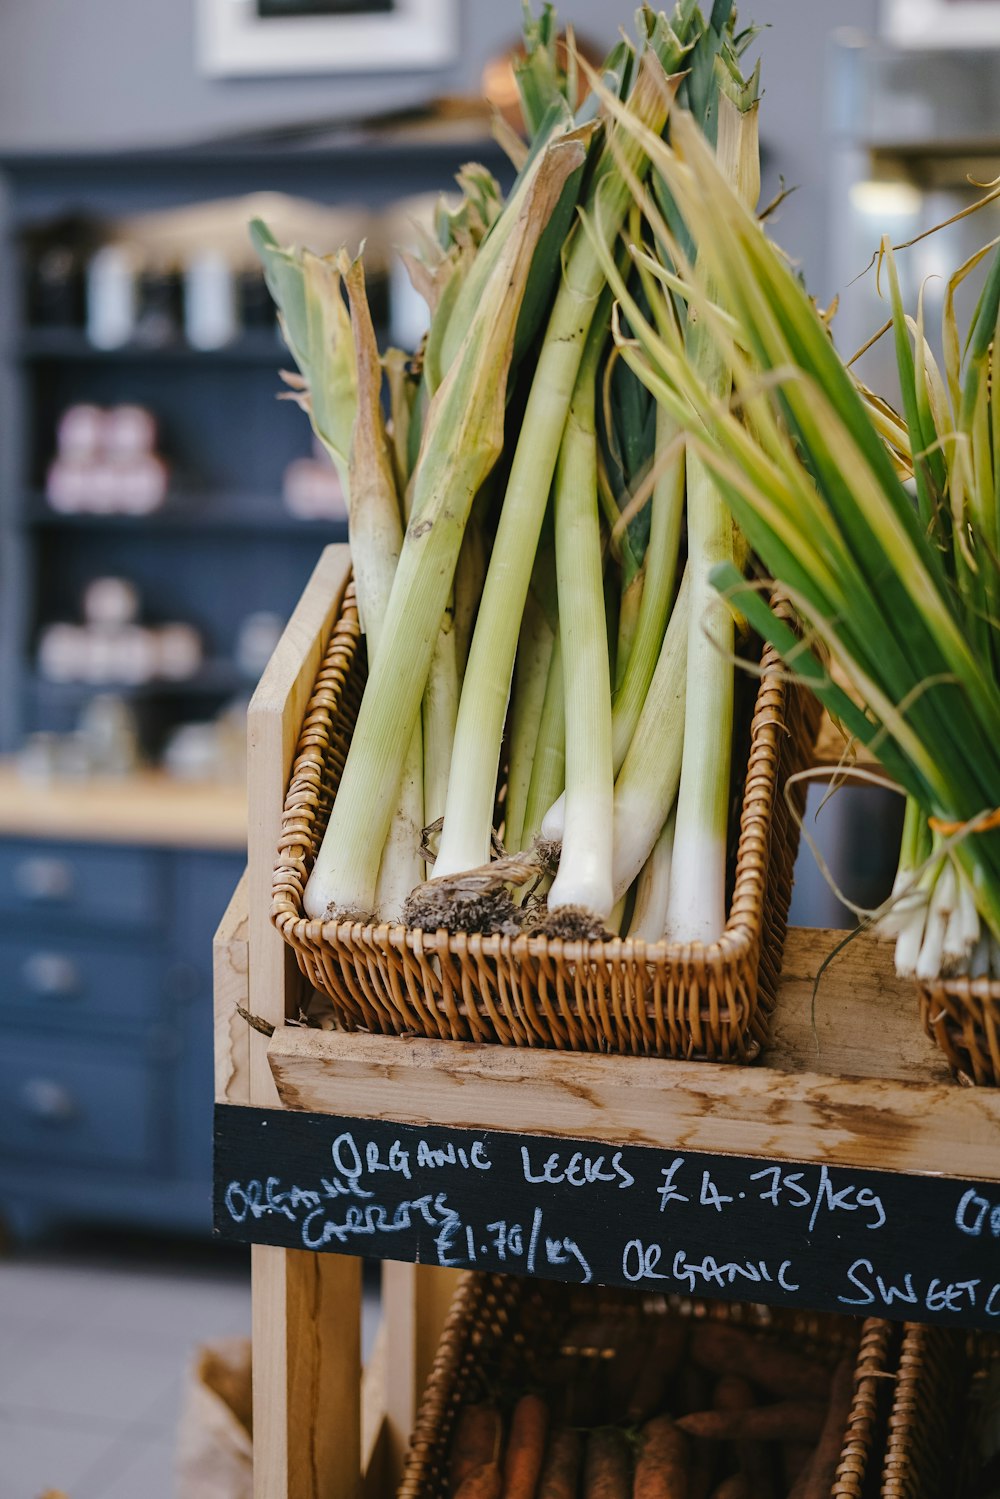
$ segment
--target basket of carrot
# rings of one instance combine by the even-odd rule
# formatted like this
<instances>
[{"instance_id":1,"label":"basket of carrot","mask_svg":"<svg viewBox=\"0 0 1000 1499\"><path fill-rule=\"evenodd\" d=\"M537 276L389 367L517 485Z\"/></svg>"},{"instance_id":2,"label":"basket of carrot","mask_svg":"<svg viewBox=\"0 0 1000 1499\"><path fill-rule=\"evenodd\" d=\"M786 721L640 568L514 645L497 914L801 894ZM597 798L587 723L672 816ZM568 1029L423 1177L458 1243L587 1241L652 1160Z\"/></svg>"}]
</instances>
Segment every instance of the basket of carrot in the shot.
<instances>
[{"instance_id":1,"label":"basket of carrot","mask_svg":"<svg viewBox=\"0 0 1000 1499\"><path fill-rule=\"evenodd\" d=\"M431 311L427 337L415 356L377 349L360 260L280 247L260 223L254 236L298 372L289 379L346 483L354 578L306 714L287 796L271 914L313 987L330 996L340 1025L453 1039L747 1061L765 1044L780 962L803 796L793 776L808 762L820 708L710 589L713 566L748 567L750 551L699 456L622 355L623 323L607 266L618 266L643 306L650 306L660 270L624 262L644 234L643 183L670 215L643 133L660 141L677 106L695 120L741 200L757 205L759 72L744 61L756 30L740 26L732 4L681 0L670 14L642 9L635 41L623 39L581 95L577 54L560 46L551 5L528 21L518 75L526 139L503 134L519 172L506 198L488 172L471 164L407 264ZM725 404L731 385L681 296L670 311L689 360Z\"/></svg>"},{"instance_id":2,"label":"basket of carrot","mask_svg":"<svg viewBox=\"0 0 1000 1499\"><path fill-rule=\"evenodd\" d=\"M465 1275L448 1321L412 1438L399 1499L761 1499L863 1499L877 1479L891 1389L889 1374L898 1336L889 1323L751 1307L536 1285L499 1276Z\"/></svg>"}]
</instances>

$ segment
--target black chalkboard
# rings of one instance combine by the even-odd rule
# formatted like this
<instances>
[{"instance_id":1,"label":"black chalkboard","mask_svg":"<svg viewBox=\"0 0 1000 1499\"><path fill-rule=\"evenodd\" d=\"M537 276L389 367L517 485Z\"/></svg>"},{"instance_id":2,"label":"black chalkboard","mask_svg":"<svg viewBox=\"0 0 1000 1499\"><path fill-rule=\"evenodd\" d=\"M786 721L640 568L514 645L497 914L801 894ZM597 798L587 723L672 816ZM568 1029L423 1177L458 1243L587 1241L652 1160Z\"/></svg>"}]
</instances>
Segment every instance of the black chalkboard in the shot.
<instances>
[{"instance_id":1,"label":"black chalkboard","mask_svg":"<svg viewBox=\"0 0 1000 1499\"><path fill-rule=\"evenodd\" d=\"M969 1327L1000 1328L1000 1187L959 1180L629 1146L619 1149L586 1141L450 1128L430 1128L220 1104L216 1109L215 1229L226 1240L523 1274L574 1282L626 1286Z\"/></svg>"}]
</instances>

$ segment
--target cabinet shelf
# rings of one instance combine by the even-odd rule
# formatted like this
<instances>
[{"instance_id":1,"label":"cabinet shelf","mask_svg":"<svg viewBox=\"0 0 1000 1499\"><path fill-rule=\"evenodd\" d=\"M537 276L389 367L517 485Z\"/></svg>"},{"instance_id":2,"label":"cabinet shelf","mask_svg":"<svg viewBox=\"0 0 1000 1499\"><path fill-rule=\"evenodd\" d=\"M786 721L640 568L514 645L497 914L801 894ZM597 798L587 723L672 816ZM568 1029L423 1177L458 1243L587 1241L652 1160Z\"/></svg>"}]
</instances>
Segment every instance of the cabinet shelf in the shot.
<instances>
[{"instance_id":1,"label":"cabinet shelf","mask_svg":"<svg viewBox=\"0 0 1000 1499\"><path fill-rule=\"evenodd\" d=\"M56 681L46 678L36 671L27 678L28 687L37 697L58 703L73 703L102 692L114 694L134 699L164 697L224 697L243 692L249 695L254 683L242 675L230 660L208 660L193 676L177 680L158 677L143 683Z\"/></svg>"},{"instance_id":2,"label":"cabinet shelf","mask_svg":"<svg viewBox=\"0 0 1000 1499\"><path fill-rule=\"evenodd\" d=\"M199 349L183 341L161 345L127 344L112 350L95 347L81 330L53 328L27 330L15 346L15 357L25 362L113 363L175 366L198 362L219 365L268 365L277 367L291 358L276 331L263 330L248 332L221 348L210 350Z\"/></svg>"},{"instance_id":3,"label":"cabinet shelf","mask_svg":"<svg viewBox=\"0 0 1000 1499\"><path fill-rule=\"evenodd\" d=\"M273 535L320 544L346 540L347 521L330 519L316 520L299 519L285 510L276 496L215 492L202 493L178 491L170 496L162 508L145 515L85 512L66 514L55 511L41 494L30 495L24 515L27 526L44 531L68 530L77 533L113 533L146 538L152 532L216 532Z\"/></svg>"}]
</instances>

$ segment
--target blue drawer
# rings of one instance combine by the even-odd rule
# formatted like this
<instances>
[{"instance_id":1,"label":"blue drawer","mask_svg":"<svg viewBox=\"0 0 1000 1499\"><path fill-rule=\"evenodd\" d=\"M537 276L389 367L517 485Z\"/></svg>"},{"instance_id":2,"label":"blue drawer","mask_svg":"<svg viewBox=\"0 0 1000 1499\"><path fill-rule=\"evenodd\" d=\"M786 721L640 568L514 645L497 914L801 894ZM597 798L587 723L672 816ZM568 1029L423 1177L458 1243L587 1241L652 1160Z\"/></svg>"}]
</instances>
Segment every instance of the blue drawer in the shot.
<instances>
[{"instance_id":1,"label":"blue drawer","mask_svg":"<svg viewBox=\"0 0 1000 1499\"><path fill-rule=\"evenodd\" d=\"M0 915L34 916L59 922L114 927L149 928L163 922L163 877L157 854L143 850L22 840L0 843Z\"/></svg>"},{"instance_id":2,"label":"blue drawer","mask_svg":"<svg viewBox=\"0 0 1000 1499\"><path fill-rule=\"evenodd\" d=\"M103 1166L139 1167L150 1162L157 1081L154 1065L140 1053L118 1052L91 1042L18 1037L8 1032L0 1055L0 1157L13 1165L36 1159L56 1161L61 1165L94 1163Z\"/></svg>"},{"instance_id":3,"label":"blue drawer","mask_svg":"<svg viewBox=\"0 0 1000 1499\"><path fill-rule=\"evenodd\" d=\"M165 982L165 964L161 953L128 940L88 940L73 933L31 936L5 936L0 928L0 1016L26 1020L47 1032L59 1027L104 1022L131 1024L145 1023L160 1010Z\"/></svg>"}]
</instances>

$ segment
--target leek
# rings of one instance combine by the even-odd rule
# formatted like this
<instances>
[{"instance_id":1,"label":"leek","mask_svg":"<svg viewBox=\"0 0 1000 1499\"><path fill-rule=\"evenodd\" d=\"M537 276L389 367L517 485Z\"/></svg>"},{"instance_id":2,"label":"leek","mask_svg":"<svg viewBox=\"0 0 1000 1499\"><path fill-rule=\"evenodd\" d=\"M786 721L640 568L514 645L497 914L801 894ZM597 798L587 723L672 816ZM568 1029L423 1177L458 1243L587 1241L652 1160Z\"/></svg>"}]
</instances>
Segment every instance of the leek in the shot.
<instances>
[{"instance_id":1,"label":"leek","mask_svg":"<svg viewBox=\"0 0 1000 1499\"><path fill-rule=\"evenodd\" d=\"M597 492L597 441L595 411L596 370L608 331L603 316L594 324L571 399L558 462L554 493L558 598L564 674L565 726L566 821L558 870L548 895L548 911L578 918L585 931L600 930L613 909L612 874L614 769L612 756L611 691L607 634L603 611L602 551Z\"/></svg>"},{"instance_id":2,"label":"leek","mask_svg":"<svg viewBox=\"0 0 1000 1499\"><path fill-rule=\"evenodd\" d=\"M519 313L540 234L569 177L581 167L586 147L570 135L548 146L453 363L430 404L415 472L411 513L384 622L382 640L374 660L328 827L304 895L306 913L325 920L372 916L378 867L448 596L469 511L475 497L502 450L507 383Z\"/></svg>"},{"instance_id":3,"label":"leek","mask_svg":"<svg viewBox=\"0 0 1000 1499\"><path fill-rule=\"evenodd\" d=\"M515 452L470 653L468 670L460 704L442 839L433 875L440 878L481 866L489 862L497 771L517 641L533 560L565 423L594 310L606 278L589 236L576 232L570 241L557 297L548 322ZM590 214L600 206L600 232L607 245L614 242L628 209L629 187L616 162L620 151L633 171L641 173L646 157L630 143L625 130L620 127L603 152L587 199ZM658 53L646 50L628 111L658 133L665 119L668 79ZM681 47L668 32L661 49L675 67L680 60Z\"/></svg>"}]
</instances>

